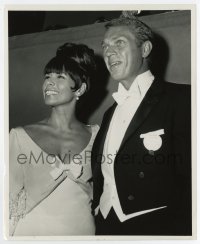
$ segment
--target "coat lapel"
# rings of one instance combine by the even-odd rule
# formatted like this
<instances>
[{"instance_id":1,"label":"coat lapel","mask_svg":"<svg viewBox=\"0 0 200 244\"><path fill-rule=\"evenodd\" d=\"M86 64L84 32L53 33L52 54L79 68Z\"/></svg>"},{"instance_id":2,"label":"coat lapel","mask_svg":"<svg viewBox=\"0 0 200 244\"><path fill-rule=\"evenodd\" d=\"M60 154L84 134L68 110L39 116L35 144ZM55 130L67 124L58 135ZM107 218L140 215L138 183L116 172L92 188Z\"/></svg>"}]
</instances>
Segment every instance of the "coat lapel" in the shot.
<instances>
[{"instance_id":1,"label":"coat lapel","mask_svg":"<svg viewBox=\"0 0 200 244\"><path fill-rule=\"evenodd\" d=\"M94 144L93 143L92 155L96 155L97 158L98 157L98 162L96 162L97 160L96 157L94 161L97 163L96 164L92 163L93 173L94 175L94 172L98 171L101 165L101 163L100 163L102 159L98 156L104 154L103 153L103 151L106 137L109 127L114 111L117 105L115 102L109 109L104 116L101 127L96 137Z\"/></svg>"},{"instance_id":2,"label":"coat lapel","mask_svg":"<svg viewBox=\"0 0 200 244\"><path fill-rule=\"evenodd\" d=\"M164 90L163 88L163 84L164 82L156 80L154 80L154 81L150 88L149 89L140 105L131 121L129 126L122 141L119 151L122 148L124 144L128 139L137 129L145 120L147 118L151 111L154 107L160 100L162 96Z\"/></svg>"},{"instance_id":3,"label":"coat lapel","mask_svg":"<svg viewBox=\"0 0 200 244\"><path fill-rule=\"evenodd\" d=\"M102 124L103 128L101 128L102 133L101 136L101 147L103 148L105 141L106 137L110 124L114 111L117 105L116 101L110 108L107 112L107 113L104 119L104 123ZM100 151L104 151L102 150L104 149L100 150Z\"/></svg>"}]
</instances>

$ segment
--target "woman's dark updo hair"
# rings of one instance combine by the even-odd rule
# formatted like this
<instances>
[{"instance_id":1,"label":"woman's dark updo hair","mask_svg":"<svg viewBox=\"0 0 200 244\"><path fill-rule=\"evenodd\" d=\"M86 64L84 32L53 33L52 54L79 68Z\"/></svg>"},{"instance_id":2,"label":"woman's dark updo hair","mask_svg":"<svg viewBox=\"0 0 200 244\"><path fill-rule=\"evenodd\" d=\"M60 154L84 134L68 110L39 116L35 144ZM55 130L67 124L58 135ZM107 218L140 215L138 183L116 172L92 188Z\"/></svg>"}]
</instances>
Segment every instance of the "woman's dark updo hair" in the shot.
<instances>
[{"instance_id":1,"label":"woman's dark updo hair","mask_svg":"<svg viewBox=\"0 0 200 244\"><path fill-rule=\"evenodd\" d=\"M90 82L92 79L95 73L96 67L94 51L83 44L67 43L64 44L57 49L56 56L49 61L46 66L44 70L44 74L55 73L64 73L68 74L75 83L75 86L71 88L74 91L78 90L81 87L82 83L86 83L87 88L86 89L88 90L90 86Z\"/></svg>"}]
</instances>

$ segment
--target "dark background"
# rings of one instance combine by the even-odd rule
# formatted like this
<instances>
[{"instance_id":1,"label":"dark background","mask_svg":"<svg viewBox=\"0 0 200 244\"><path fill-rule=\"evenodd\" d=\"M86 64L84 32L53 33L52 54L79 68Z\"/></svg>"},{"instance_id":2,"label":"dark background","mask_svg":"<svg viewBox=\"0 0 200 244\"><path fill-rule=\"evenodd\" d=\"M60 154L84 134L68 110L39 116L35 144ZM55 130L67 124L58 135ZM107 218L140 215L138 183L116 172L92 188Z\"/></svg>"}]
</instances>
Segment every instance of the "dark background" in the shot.
<instances>
[{"instance_id":1,"label":"dark background","mask_svg":"<svg viewBox=\"0 0 200 244\"><path fill-rule=\"evenodd\" d=\"M18 35L32 33L45 31L65 28L93 24L111 20L111 19L119 17L122 11L8 11L9 25L9 36L13 36ZM168 10L160 10L156 11L143 11L137 16L143 16L162 13L167 12L171 12Z\"/></svg>"},{"instance_id":2,"label":"dark background","mask_svg":"<svg viewBox=\"0 0 200 244\"><path fill-rule=\"evenodd\" d=\"M98 63L98 69L94 81L92 82L90 92L80 99L78 104L80 109L78 113L83 121L89 124L100 124L105 111L113 102L112 94L117 88L118 83L111 79L108 73L103 60L101 44L105 31L105 23L100 22L118 16L122 13L118 11L53 11L44 12L38 11L9 11L9 31L10 35L9 40L9 127L11 128L33 123L41 120L48 116L50 111L48 107L44 104L42 93L42 85L44 81L43 73L43 69L48 61L54 56L57 48L67 42L83 43L94 49ZM153 65L152 70L155 76L161 76L164 80L175 83L186 84L191 84L191 10L185 10L183 11L144 11L139 18L152 28L156 35L156 41L153 48Z\"/></svg>"}]
</instances>

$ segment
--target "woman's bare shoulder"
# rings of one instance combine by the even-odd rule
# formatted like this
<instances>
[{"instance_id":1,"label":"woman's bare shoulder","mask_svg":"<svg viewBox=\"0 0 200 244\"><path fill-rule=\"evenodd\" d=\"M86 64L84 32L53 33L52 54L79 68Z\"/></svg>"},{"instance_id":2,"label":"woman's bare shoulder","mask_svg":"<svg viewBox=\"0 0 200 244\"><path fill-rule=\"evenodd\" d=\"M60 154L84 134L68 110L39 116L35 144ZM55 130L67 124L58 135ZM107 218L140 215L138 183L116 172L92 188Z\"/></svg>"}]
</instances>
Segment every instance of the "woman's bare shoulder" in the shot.
<instances>
[{"instance_id":1,"label":"woman's bare shoulder","mask_svg":"<svg viewBox=\"0 0 200 244\"><path fill-rule=\"evenodd\" d=\"M36 137L40 136L39 137L43 135L47 130L48 132L49 126L47 123L47 119L44 119L44 120L36 122L37 123L30 124L23 126L23 128L30 136L35 137L36 135Z\"/></svg>"}]
</instances>

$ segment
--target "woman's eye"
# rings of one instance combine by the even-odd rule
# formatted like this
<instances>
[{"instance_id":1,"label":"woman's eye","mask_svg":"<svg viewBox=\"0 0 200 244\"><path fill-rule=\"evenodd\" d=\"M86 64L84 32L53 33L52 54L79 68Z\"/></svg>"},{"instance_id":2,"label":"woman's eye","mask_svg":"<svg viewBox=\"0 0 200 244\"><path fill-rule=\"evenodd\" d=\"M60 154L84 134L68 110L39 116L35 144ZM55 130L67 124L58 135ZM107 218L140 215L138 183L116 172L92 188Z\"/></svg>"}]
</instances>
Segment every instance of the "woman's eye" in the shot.
<instances>
[{"instance_id":1,"label":"woman's eye","mask_svg":"<svg viewBox=\"0 0 200 244\"><path fill-rule=\"evenodd\" d=\"M45 81L46 80L50 78L50 75L45 75L44 79L45 77Z\"/></svg>"},{"instance_id":2,"label":"woman's eye","mask_svg":"<svg viewBox=\"0 0 200 244\"><path fill-rule=\"evenodd\" d=\"M65 76L63 75L58 75L58 78L61 79L65 79Z\"/></svg>"}]
</instances>

